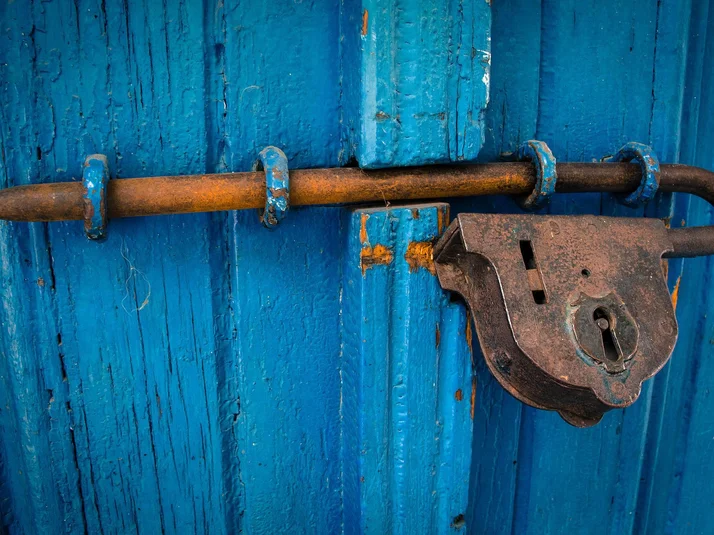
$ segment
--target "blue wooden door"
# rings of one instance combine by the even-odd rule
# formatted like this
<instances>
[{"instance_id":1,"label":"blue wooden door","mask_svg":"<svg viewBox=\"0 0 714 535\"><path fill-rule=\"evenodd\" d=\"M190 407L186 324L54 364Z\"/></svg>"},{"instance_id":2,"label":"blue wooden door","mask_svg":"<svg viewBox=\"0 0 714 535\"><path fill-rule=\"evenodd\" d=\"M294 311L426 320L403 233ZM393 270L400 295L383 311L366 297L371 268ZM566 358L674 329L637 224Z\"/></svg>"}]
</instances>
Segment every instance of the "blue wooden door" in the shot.
<instances>
[{"instance_id":1,"label":"blue wooden door","mask_svg":"<svg viewBox=\"0 0 714 535\"><path fill-rule=\"evenodd\" d=\"M0 223L0 533L711 533L714 529L709 490L714 467L714 403L708 387L714 377L713 262L708 258L669 262L670 281L680 324L680 339L670 364L645 386L640 401L587 430L570 428L557 415L525 407L501 390L485 369L464 308L440 290L424 249L457 211L517 211L512 200L498 197L450 203L292 209L276 231L261 229L254 211L111 220L107 242L89 243L79 223ZM78 180L87 154L105 153L113 179L248 170L266 145L282 147L292 168L352 166L375 167L500 159L529 138L545 139L560 161L592 161L633 140L651 144L662 160L714 168L714 9L707 0L599 1L313 0L248 1L202 0L18 0L0 5L0 186ZM644 212L623 208L606 195L556 196L549 212L671 216L674 224L712 224L712 208L688 196L662 197Z\"/></svg>"}]
</instances>

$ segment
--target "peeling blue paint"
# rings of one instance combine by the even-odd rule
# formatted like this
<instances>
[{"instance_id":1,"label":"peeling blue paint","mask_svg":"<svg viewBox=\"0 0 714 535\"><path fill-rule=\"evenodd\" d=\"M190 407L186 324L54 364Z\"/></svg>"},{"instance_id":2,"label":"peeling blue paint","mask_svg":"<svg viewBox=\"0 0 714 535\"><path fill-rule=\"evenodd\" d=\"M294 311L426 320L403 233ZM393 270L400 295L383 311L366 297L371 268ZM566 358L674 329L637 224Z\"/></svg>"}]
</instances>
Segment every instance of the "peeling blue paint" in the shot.
<instances>
[{"instance_id":1,"label":"peeling blue paint","mask_svg":"<svg viewBox=\"0 0 714 535\"><path fill-rule=\"evenodd\" d=\"M260 152L258 160L254 166L254 170L265 170L266 204L260 215L260 219L267 228L274 228L286 217L290 204L290 198L289 175L287 158L281 149L274 147L267 147Z\"/></svg>"},{"instance_id":2,"label":"peeling blue paint","mask_svg":"<svg viewBox=\"0 0 714 535\"><path fill-rule=\"evenodd\" d=\"M85 161L82 176L83 176L84 194L85 234L89 240L100 241L106 238L107 211L106 204L106 187L109 177L107 159L105 155L96 154L87 157Z\"/></svg>"},{"instance_id":3,"label":"peeling blue paint","mask_svg":"<svg viewBox=\"0 0 714 535\"><path fill-rule=\"evenodd\" d=\"M544 142L536 140L529 140L522 144L517 151L517 160L527 160L533 162L536 169L536 182L534 190L531 194L522 201L523 209L533 210L541 207L548 203L555 192L557 179L556 160L549 148Z\"/></svg>"}]
</instances>

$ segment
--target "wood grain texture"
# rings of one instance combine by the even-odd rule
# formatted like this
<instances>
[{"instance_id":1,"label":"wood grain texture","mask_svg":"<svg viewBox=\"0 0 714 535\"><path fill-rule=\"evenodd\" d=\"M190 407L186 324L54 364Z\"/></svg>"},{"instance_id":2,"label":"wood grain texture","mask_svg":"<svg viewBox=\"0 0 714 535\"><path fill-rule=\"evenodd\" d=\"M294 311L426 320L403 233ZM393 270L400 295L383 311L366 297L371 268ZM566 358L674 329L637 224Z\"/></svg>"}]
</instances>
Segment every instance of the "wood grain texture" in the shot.
<instances>
[{"instance_id":1,"label":"wood grain texture","mask_svg":"<svg viewBox=\"0 0 714 535\"><path fill-rule=\"evenodd\" d=\"M349 211L346 225L346 252L343 263L342 364L341 414L343 419L344 533L465 533L464 515L468 499L472 428L471 413L472 371L471 354L466 339L467 320L464 305L449 302L431 271L431 245L448 218L448 204L437 203L390 208L368 208ZM422 244L424 251L420 265L409 257L410 244ZM366 265L364 251L389 251Z\"/></svg>"},{"instance_id":2,"label":"wood grain texture","mask_svg":"<svg viewBox=\"0 0 714 535\"><path fill-rule=\"evenodd\" d=\"M87 244L78 225L2 225L2 379L3 450L3 517L12 532L167 533L274 533L281 522L296 532L333 532L340 519L338 454L338 327L325 329L324 316L338 318L339 276L335 217L318 208L268 238L254 213L203 215L111 222L107 243ZM338 38L324 26L336 13L329 4L226 5L222 2L25 2L2 5L3 50L9 55L2 72L2 185L78 178L82 159L89 153L106 152L113 177L249 170L260 148L270 143L284 146L293 166L336 166L339 149L337 71ZM277 38L295 27L302 29L290 42ZM297 269L292 277L284 269L286 261ZM292 313L310 307L305 320ZM313 222L316 233L304 231Z\"/></svg>"},{"instance_id":3,"label":"wood grain texture","mask_svg":"<svg viewBox=\"0 0 714 535\"><path fill-rule=\"evenodd\" d=\"M648 3L542 2L539 11L515 1L493 5L493 45L492 98L486 117L488 128L484 159L512 152L521 140L533 137L547 141L560 161L590 161L612 152L629 139L649 142L663 159L712 167L711 152L694 157L706 136L697 127L703 105L699 73L709 71L700 64L706 49L707 8L704 3ZM712 530L710 519L694 512L679 516L683 507L680 479L686 468L692 491L708 479L709 468L692 468L705 455L702 444L689 449L685 446L694 426L706 436L711 426L706 417L681 419L699 391L691 370L713 350L705 341L712 329L700 319L709 301L700 293L690 306L679 301L680 341L669 365L653 380L646 383L640 400L628 409L607 414L600 425L587 431L564 427L556 415L514 405L486 373L478 373L480 386L474 432L474 458L469 523L482 533L625 533L678 532L705 533ZM598 213L628 216L642 215L644 211L623 208L609 194L557 195L549 209L552 213ZM706 288L708 279L702 262L671 261L670 286L694 278L693 287ZM688 224L706 224L711 210L693 201L677 198L674 220L687 219ZM532 30L501 40L516 19L539 16L542 21L530 20ZM648 216L669 215L673 200L665 194L645 210ZM489 211L514 210L507 201L479 201L474 208ZM690 503L697 503L693 494L689 494ZM689 384L681 374L689 374Z\"/></svg>"},{"instance_id":4,"label":"wood grain texture","mask_svg":"<svg viewBox=\"0 0 714 535\"><path fill-rule=\"evenodd\" d=\"M348 71L342 79L347 106L342 110L348 151L342 157L355 157L361 167L371 168L475 160L484 140L483 115L489 97L491 58L490 36L491 12L489 3L483 0L468 3L461 0L432 0L417 3L400 0L364 0L343 3L341 20L343 71Z\"/></svg>"},{"instance_id":5,"label":"wood grain texture","mask_svg":"<svg viewBox=\"0 0 714 535\"><path fill-rule=\"evenodd\" d=\"M639 401L626 411L609 413L597 428L571 429L556 416L524 407L501 390L474 353L477 383L473 422L462 410L469 399L463 310L440 294L429 271L393 252L391 269L378 262L363 273L352 261L361 241L352 210L336 208L294 209L276 232L264 231L252 211L111 221L105 244L86 243L80 223L0 223L0 533L327 533L427 527L446 532L463 509L467 531L475 533L711 533L712 403L712 260L670 261L671 284L677 287L680 340L670 364L646 386ZM589 161L614 151L627 140L650 142L662 159L712 168L714 11L706 1L614 2L579 1L427 2L244 2L209 0L43 1L4 2L0 7L0 186L79 179L86 154L105 153L113 178L249 170L260 149L271 143L285 150L292 168L337 166L356 161L369 166L501 158L529 138L544 139L561 161ZM685 196L663 197L646 210L628 211L607 195L555 196L550 212L672 216L673 225L712 223L712 208ZM407 209L381 206L368 233L404 249L410 237L434 231L430 214L416 221ZM498 197L454 202L451 210L518 211L514 200ZM371 455L360 455L360 421L380 437ZM492 34L489 107L484 80L489 25ZM380 387L351 378L381 378L385 397L370 395ZM374 488L361 475L377 474ZM364 357L377 368L359 367ZM373 346L358 337L373 334ZM437 432L439 447L427 442Z\"/></svg>"}]
</instances>

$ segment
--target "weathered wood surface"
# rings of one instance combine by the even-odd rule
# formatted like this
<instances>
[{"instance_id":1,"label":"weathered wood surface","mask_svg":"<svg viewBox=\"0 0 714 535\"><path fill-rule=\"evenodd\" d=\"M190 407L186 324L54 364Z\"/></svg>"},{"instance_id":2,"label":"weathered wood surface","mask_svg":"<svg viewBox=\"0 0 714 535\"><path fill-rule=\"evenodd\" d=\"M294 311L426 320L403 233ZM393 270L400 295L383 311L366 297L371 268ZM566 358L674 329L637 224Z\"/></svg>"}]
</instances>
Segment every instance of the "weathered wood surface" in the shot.
<instances>
[{"instance_id":1,"label":"weathered wood surface","mask_svg":"<svg viewBox=\"0 0 714 535\"><path fill-rule=\"evenodd\" d=\"M344 2L124 1L77 0L70 2L27 0L0 5L0 186L79 178L86 154L106 153L113 177L248 170L264 145L283 147L293 168L335 166L356 160L371 166L469 159L496 160L533 136L547 141L560 161L587 161L608 154L630 139L651 143L662 159L713 167L714 12L707 1L525 1L467 2ZM405 284L382 296L345 290L358 259L350 257L350 212L339 208L295 209L275 233L260 228L254 212L111 221L106 243L87 243L78 223L0 224L0 529L14 533L337 533L349 530L358 502L348 498L345 433L355 432L344 411L345 357L345 312L367 297L387 307L398 333L412 332L400 314L416 310L424 300L442 307L423 269L413 280L400 270L390 274ZM587 431L569 428L555 415L524 408L495 385L476 354L477 381L468 505L463 520L469 533L708 533L714 530L708 491L714 468L711 452L714 409L708 386L712 378L712 259L694 259L669 265L681 327L674 358L631 409L606 415L601 425ZM556 197L551 211L637 215L603 195ZM711 208L683 196L648 209L649 216L674 210L673 223L711 223ZM385 525L404 518L430 522L454 513L446 505L432 519L397 492L398 511L361 511ZM427 313L455 325L441 333L442 349L463 343L456 305ZM454 203L451 209L517 210L509 199ZM433 458L425 459L405 475L415 485ZM485 62L490 30L490 102L486 108ZM382 334L381 343L398 348L392 332ZM461 505L462 482L449 503ZM436 355L425 342L421 357Z\"/></svg>"}]
</instances>

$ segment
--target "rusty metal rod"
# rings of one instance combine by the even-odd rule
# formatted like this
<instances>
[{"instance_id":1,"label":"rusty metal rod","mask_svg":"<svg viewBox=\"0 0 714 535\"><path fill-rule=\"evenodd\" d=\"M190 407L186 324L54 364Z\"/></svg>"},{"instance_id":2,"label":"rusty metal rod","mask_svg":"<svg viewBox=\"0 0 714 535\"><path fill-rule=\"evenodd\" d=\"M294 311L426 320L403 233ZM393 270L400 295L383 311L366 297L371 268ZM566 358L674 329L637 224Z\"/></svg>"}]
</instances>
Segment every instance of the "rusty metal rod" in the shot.
<instances>
[{"instance_id":1,"label":"rusty metal rod","mask_svg":"<svg viewBox=\"0 0 714 535\"><path fill-rule=\"evenodd\" d=\"M668 235L674 247L673 252L663 254L664 258L678 258L704 256L714 254L714 227L710 226L702 226L700 227L693 227L670 229Z\"/></svg>"},{"instance_id":2,"label":"rusty metal rod","mask_svg":"<svg viewBox=\"0 0 714 535\"><path fill-rule=\"evenodd\" d=\"M490 163L459 166L441 166L376 170L364 170L353 168L290 170L291 206L318 205L473 196L498 194L523 195L530 193L535 185L535 170L531 163ZM237 173L124 179L109 181L107 189L108 217L113 218L259 208L265 205L265 178L262 172ZM11 187L0 191L0 219L23 221L83 220L82 182L59 182ZM582 192L629 192L637 188L642 173L638 164L618 163L559 163L557 167L558 179L556 191L565 193ZM661 165L661 190L669 192L685 192L695 194L714 204L714 173L699 168L681 165Z\"/></svg>"}]
</instances>

